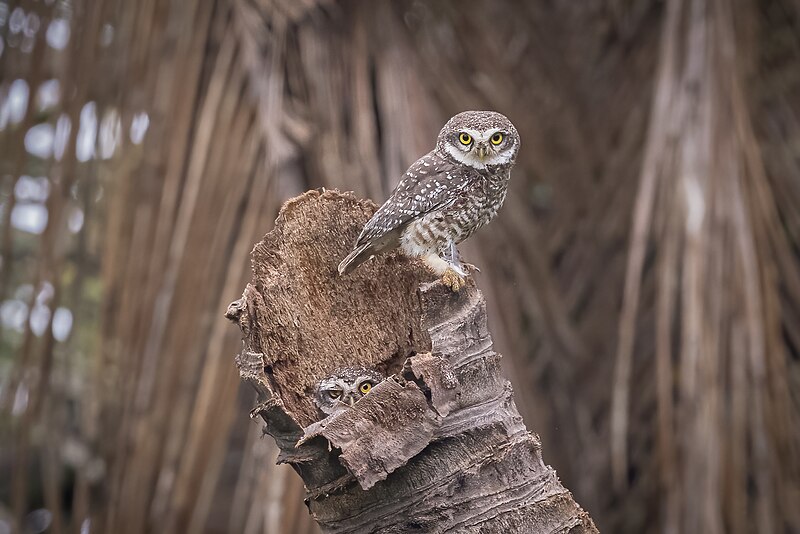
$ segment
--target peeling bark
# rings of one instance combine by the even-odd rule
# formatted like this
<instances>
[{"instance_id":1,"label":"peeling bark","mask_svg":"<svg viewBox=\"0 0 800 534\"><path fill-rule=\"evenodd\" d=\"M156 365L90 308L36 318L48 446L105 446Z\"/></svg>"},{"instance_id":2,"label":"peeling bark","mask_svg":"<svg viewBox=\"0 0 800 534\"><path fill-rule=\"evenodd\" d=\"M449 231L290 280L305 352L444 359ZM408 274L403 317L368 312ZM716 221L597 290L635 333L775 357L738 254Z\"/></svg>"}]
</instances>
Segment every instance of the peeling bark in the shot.
<instances>
[{"instance_id":1,"label":"peeling bark","mask_svg":"<svg viewBox=\"0 0 800 534\"><path fill-rule=\"evenodd\" d=\"M333 191L311 191L286 203L280 213L275 228L252 251L254 277L240 300L231 304L225 316L241 326L244 347L236 359L242 379L254 386L260 402L250 414L265 419L265 432L274 437L281 451L278 461L289 463L304 480L311 515L328 533L473 532L598 532L588 514L577 505L552 468L543 463L539 438L527 430L514 404L511 384L500 374L499 355L493 351L483 297L472 281L457 295L451 292L415 261L394 253L377 257L346 277L337 277L336 267L375 208L373 203ZM324 418L311 401L311 393L317 382L341 366L370 366L389 377L350 409Z\"/></svg>"}]
</instances>

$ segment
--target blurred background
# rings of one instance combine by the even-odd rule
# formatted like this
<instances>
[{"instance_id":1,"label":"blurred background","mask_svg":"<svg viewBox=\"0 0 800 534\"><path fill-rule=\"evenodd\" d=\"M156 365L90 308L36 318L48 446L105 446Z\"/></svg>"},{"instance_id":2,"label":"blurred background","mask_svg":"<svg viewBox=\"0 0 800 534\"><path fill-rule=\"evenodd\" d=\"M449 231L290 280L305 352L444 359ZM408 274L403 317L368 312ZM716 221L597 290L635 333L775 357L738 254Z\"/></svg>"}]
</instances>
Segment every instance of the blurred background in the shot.
<instances>
[{"instance_id":1,"label":"blurred background","mask_svg":"<svg viewBox=\"0 0 800 534\"><path fill-rule=\"evenodd\" d=\"M301 481L287 466L275 466L275 445L248 416L255 394L240 383L234 361L241 334L222 315L250 278L249 250L271 227L281 202L309 188L340 188L383 202L409 163L432 148L436 134L449 116L466 109L495 109L507 115L519 129L524 144L500 218L461 247L464 258L482 269L476 280L488 299L490 326L527 425L542 437L544 456L604 533L800 533L800 3L792 0L380 1L314 0L0 0L0 532L162 533L316 533L304 504Z\"/></svg>"}]
</instances>

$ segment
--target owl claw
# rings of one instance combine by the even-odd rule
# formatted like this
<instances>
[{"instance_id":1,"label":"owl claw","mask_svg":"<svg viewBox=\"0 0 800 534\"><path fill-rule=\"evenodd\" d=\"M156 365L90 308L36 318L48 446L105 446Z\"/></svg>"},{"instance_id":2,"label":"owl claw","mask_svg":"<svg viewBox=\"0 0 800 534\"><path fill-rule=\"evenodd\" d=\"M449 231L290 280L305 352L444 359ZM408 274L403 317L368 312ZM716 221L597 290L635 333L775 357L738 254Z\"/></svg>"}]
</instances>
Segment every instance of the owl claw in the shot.
<instances>
[{"instance_id":1,"label":"owl claw","mask_svg":"<svg viewBox=\"0 0 800 534\"><path fill-rule=\"evenodd\" d=\"M448 287L454 292L458 292L464 286L466 282L464 277L451 267L446 270L443 274L441 279L443 284Z\"/></svg>"},{"instance_id":2,"label":"owl claw","mask_svg":"<svg viewBox=\"0 0 800 534\"><path fill-rule=\"evenodd\" d=\"M465 267L459 263L451 263L450 265L450 269L460 276L463 277L469 276L468 275L467 271L463 268Z\"/></svg>"},{"instance_id":3,"label":"owl claw","mask_svg":"<svg viewBox=\"0 0 800 534\"><path fill-rule=\"evenodd\" d=\"M461 276L466 277L471 271L480 272L480 269L474 265L464 262L462 263L460 259L460 255L454 243L451 242L448 248L446 248L443 254L443 258L453 270Z\"/></svg>"},{"instance_id":4,"label":"owl claw","mask_svg":"<svg viewBox=\"0 0 800 534\"><path fill-rule=\"evenodd\" d=\"M477 272L481 272L481 269L474 265L469 263L464 262L462 265L466 270L471 271Z\"/></svg>"}]
</instances>

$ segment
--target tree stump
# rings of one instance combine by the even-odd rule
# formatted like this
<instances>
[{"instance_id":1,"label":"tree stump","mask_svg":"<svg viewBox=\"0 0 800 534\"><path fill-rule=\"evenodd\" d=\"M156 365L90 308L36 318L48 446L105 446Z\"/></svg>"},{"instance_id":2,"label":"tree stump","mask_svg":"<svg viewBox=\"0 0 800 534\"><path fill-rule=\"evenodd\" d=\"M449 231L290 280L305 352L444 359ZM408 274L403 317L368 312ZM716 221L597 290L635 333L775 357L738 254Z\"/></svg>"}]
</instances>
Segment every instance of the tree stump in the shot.
<instances>
[{"instance_id":1,"label":"tree stump","mask_svg":"<svg viewBox=\"0 0 800 534\"><path fill-rule=\"evenodd\" d=\"M231 304L225 316L240 325L244 345L236 360L242 379L254 386L260 399L250 416L260 416L281 450L277 461L290 463L306 484L308 509L325 533L473 532L490 533L598 532L592 521L560 483L554 470L543 463L538 436L527 431L515 406L511 385L500 373L500 355L493 351L483 296L471 280L458 294L441 285L418 261L393 253L375 257L344 278L337 275L337 263L345 256L376 206L351 194L325 190L308 192L284 204L273 230L252 250L253 278L240 299ZM312 401L315 384L336 369L348 366L373 367L388 377L349 409L324 418Z\"/></svg>"}]
</instances>

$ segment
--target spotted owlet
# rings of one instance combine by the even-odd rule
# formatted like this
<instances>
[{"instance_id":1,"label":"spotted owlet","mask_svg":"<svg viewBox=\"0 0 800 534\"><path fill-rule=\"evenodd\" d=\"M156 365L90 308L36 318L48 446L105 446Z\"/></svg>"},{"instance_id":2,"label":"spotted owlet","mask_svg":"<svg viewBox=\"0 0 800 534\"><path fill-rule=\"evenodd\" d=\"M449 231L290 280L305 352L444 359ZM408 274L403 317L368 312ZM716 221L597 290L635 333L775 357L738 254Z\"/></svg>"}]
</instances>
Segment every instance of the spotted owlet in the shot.
<instances>
[{"instance_id":1,"label":"spotted owlet","mask_svg":"<svg viewBox=\"0 0 800 534\"><path fill-rule=\"evenodd\" d=\"M490 111L466 111L451 117L439 134L435 149L412 164L387 200L366 224L356 242L354 249L338 266L339 274L346 274L376 254L399 248L408 256L421 257L425 264L450 287L456 291L464 284L465 270L459 261L456 246L494 218L504 201L510 176L520 145L520 139L515 127L504 115Z\"/></svg>"},{"instance_id":2,"label":"spotted owlet","mask_svg":"<svg viewBox=\"0 0 800 534\"><path fill-rule=\"evenodd\" d=\"M369 393L374 386L383 381L384 377L376 371L361 367L348 367L339 369L320 381L317 385L314 397L314 402L324 413L329 415L337 411L353 406L360 398Z\"/></svg>"}]
</instances>

